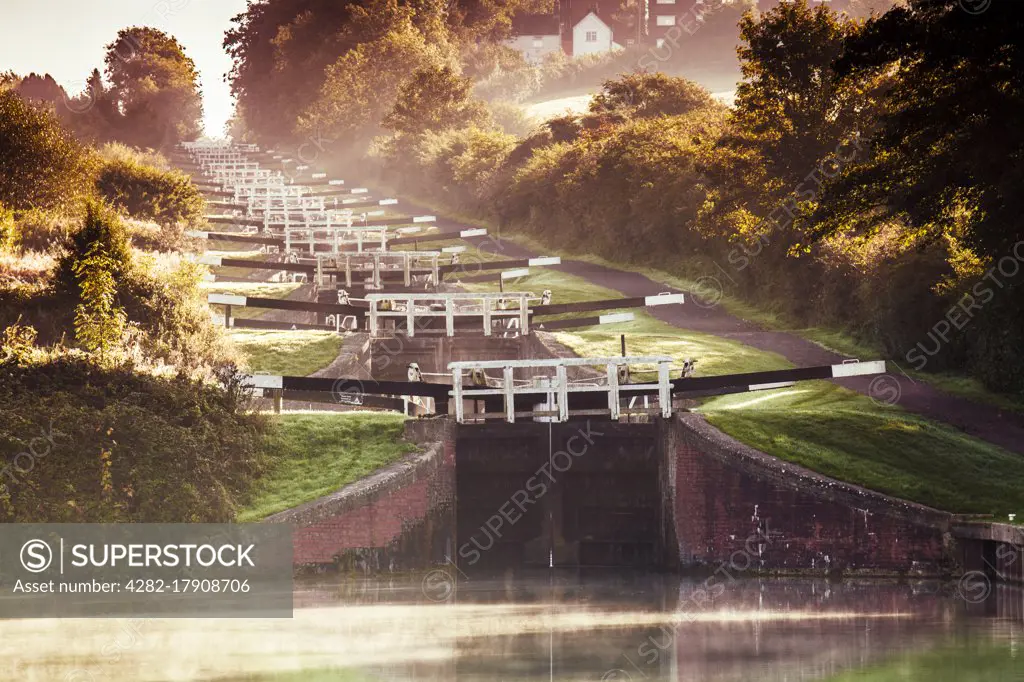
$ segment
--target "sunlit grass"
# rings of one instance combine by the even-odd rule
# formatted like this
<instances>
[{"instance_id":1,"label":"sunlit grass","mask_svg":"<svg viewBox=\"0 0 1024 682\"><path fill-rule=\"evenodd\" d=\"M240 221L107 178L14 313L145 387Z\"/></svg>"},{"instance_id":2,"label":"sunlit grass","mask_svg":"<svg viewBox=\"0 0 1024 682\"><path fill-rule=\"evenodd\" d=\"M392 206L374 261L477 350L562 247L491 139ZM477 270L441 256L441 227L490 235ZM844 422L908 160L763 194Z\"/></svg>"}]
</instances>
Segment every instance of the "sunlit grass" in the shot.
<instances>
[{"instance_id":1,"label":"sunlit grass","mask_svg":"<svg viewBox=\"0 0 1024 682\"><path fill-rule=\"evenodd\" d=\"M627 354L635 356L664 355L674 357L673 367L681 368L684 359L698 359L697 369L700 376L784 369L793 367L783 356L762 351L740 343L712 335L681 330L657 319L642 311L635 311L635 322L585 328L577 331L556 332L555 339L582 356L618 356L621 352L620 335L626 334Z\"/></svg>"},{"instance_id":2,"label":"sunlit grass","mask_svg":"<svg viewBox=\"0 0 1024 682\"><path fill-rule=\"evenodd\" d=\"M264 374L278 374L288 376L307 376L330 365L337 357L344 340L342 336L333 332L309 330L284 331L233 329L228 335L246 358L250 372Z\"/></svg>"},{"instance_id":3,"label":"sunlit grass","mask_svg":"<svg viewBox=\"0 0 1024 682\"><path fill-rule=\"evenodd\" d=\"M270 463L267 472L259 482L252 497L238 515L238 522L251 522L329 494L348 484L398 460L416 448L413 444L403 439L403 423L405 418L401 414L361 413L284 414L274 417L276 428L268 441Z\"/></svg>"},{"instance_id":4,"label":"sunlit grass","mask_svg":"<svg viewBox=\"0 0 1024 682\"><path fill-rule=\"evenodd\" d=\"M1007 513L1024 512L1024 470L1020 456L971 437L955 429L907 412L897 407L884 405L828 382L807 382L763 394L737 394L709 399L698 409L713 426L746 444L768 454L840 480L954 513L992 513L1005 520Z\"/></svg>"}]
</instances>

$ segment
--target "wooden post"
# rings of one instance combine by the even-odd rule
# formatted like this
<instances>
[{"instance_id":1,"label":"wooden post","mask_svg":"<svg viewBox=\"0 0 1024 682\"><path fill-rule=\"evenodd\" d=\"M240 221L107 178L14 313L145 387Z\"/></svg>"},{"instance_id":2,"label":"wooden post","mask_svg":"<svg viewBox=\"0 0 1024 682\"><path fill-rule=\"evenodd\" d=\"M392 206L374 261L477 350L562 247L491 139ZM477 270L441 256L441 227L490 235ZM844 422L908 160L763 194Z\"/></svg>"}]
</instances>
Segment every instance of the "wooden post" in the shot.
<instances>
[{"instance_id":1,"label":"wooden post","mask_svg":"<svg viewBox=\"0 0 1024 682\"><path fill-rule=\"evenodd\" d=\"M283 405L283 391L277 390L279 391L274 391L273 398L273 408L275 414L281 414Z\"/></svg>"},{"instance_id":2,"label":"wooden post","mask_svg":"<svg viewBox=\"0 0 1024 682\"><path fill-rule=\"evenodd\" d=\"M231 328L232 307L231 305L225 305L225 328Z\"/></svg>"},{"instance_id":3,"label":"wooden post","mask_svg":"<svg viewBox=\"0 0 1024 682\"><path fill-rule=\"evenodd\" d=\"M626 351L626 338L625 334L620 334L621 350L621 356L625 358L627 354Z\"/></svg>"}]
</instances>

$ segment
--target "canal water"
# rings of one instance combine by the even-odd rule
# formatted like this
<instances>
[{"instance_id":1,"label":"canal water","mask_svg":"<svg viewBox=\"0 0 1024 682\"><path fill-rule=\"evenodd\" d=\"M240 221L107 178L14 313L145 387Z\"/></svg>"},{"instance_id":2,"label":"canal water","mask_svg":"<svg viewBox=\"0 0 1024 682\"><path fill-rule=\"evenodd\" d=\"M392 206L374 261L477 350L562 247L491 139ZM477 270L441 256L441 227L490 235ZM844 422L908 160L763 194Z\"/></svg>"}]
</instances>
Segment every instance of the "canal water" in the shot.
<instances>
[{"instance_id":1,"label":"canal water","mask_svg":"<svg viewBox=\"0 0 1024 682\"><path fill-rule=\"evenodd\" d=\"M817 679L838 682L981 682L1024 681L1024 591L981 581L957 584L771 579L690 580L668 575L546 572L525 576L453 580L457 572L439 570L427 575L384 580L323 578L298 585L294 618L285 620L131 620L29 620L0 622L0 676L5 680L82 682L171 680L249 682L304 682L392 680L459 681L526 680L788 682Z\"/></svg>"}]
</instances>

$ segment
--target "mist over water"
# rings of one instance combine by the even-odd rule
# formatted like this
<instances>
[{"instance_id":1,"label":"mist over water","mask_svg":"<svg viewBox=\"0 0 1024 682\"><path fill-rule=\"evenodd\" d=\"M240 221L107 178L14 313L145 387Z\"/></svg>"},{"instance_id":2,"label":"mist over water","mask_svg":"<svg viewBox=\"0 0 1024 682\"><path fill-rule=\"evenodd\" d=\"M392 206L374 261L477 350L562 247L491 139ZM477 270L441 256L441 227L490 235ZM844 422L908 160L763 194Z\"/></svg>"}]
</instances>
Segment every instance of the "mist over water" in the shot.
<instances>
[{"instance_id":1,"label":"mist over water","mask_svg":"<svg viewBox=\"0 0 1024 682\"><path fill-rule=\"evenodd\" d=\"M898 585L870 582L833 584L808 580L735 580L708 602L699 582L652 574L554 574L463 582L446 586L418 577L384 580L327 579L298 586L294 619L30 620L0 622L0 659L6 664L7 679L89 681L221 680L270 682L336 680L780 680L1020 680L1024 670L1022 592L1003 587L986 602L973 604L957 596L955 586L927 583Z\"/></svg>"}]
</instances>

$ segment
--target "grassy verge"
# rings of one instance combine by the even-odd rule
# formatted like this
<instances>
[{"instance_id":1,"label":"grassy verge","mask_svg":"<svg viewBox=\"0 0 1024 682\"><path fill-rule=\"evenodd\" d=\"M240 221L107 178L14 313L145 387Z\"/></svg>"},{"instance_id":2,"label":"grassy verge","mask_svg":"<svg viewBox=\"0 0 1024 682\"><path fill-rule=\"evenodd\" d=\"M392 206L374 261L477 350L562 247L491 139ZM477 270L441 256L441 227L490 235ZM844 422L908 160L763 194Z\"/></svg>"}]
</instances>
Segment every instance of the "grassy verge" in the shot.
<instances>
[{"instance_id":1,"label":"grassy verge","mask_svg":"<svg viewBox=\"0 0 1024 682\"><path fill-rule=\"evenodd\" d=\"M1024 471L1019 456L974 438L952 428L909 413L897 407L876 404L868 398L826 382L806 382L786 389L754 394L739 394L708 399L699 409L713 426L758 450L834 478L950 512L961 513L991 513L1005 521L1007 513L1024 513Z\"/></svg>"},{"instance_id":2,"label":"grassy verge","mask_svg":"<svg viewBox=\"0 0 1024 682\"><path fill-rule=\"evenodd\" d=\"M400 415L366 413L314 414L295 413L275 416L276 431L268 440L269 462L266 474L259 481L251 497L237 515L237 522L251 522L329 494L398 460L416 449L413 444L402 439L404 417Z\"/></svg>"},{"instance_id":3,"label":"grassy verge","mask_svg":"<svg viewBox=\"0 0 1024 682\"><path fill-rule=\"evenodd\" d=\"M330 365L337 357L344 341L343 337L333 332L307 330L281 331L234 329L228 334L238 348L247 358L249 368L253 373L276 374L291 376L307 376Z\"/></svg>"},{"instance_id":4,"label":"grassy verge","mask_svg":"<svg viewBox=\"0 0 1024 682\"><path fill-rule=\"evenodd\" d=\"M627 353L631 355L666 355L675 358L674 367L681 368L684 358L699 358L698 368L700 375L710 375L784 369L793 366L780 355L764 352L743 344L716 336L681 330L639 311L635 322L586 328L576 331L555 333L556 340L583 356L616 356L621 353L620 335L626 334Z\"/></svg>"},{"instance_id":5,"label":"grassy verge","mask_svg":"<svg viewBox=\"0 0 1024 682\"><path fill-rule=\"evenodd\" d=\"M776 391L709 398L700 409L715 427L752 447L831 477L947 511L963 513L991 513L1004 520L1007 513L1024 513L1024 472L1018 456L947 427L826 382L811 382ZM555 338L581 356L617 356L620 352L620 335L625 333L629 355L665 355L674 358L673 367L681 367L684 358L699 358L699 375L753 372L792 367L784 357L717 336L681 330L639 311L635 322L586 328L556 333ZM522 283L529 290L551 288L557 302L569 302L617 297L616 293L558 271L540 270Z\"/></svg>"}]
</instances>

